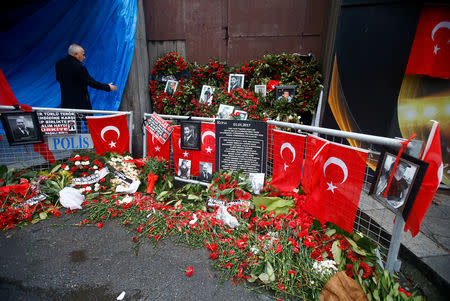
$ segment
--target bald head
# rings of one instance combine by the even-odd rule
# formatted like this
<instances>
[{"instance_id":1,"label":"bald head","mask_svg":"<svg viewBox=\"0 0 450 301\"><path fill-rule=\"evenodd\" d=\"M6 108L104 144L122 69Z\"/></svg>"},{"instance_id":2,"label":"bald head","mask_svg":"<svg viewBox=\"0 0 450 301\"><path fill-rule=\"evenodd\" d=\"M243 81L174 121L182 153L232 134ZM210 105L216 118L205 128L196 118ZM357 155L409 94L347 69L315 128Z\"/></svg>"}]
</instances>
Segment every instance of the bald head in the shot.
<instances>
[{"instance_id":1,"label":"bald head","mask_svg":"<svg viewBox=\"0 0 450 301\"><path fill-rule=\"evenodd\" d=\"M83 48L79 45L77 44L73 44L69 46L68 50L68 54L76 58L78 61L83 62L85 58L85 52Z\"/></svg>"}]
</instances>

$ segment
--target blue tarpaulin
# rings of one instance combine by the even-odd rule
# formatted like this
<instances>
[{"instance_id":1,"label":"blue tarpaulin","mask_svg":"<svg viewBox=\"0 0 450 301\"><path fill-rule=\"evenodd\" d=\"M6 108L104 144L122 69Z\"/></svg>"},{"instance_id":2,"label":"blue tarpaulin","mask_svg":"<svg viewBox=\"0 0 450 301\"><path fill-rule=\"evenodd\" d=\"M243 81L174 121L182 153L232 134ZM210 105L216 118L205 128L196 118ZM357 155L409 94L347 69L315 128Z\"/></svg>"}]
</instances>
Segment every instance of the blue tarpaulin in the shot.
<instances>
[{"instance_id":1,"label":"blue tarpaulin","mask_svg":"<svg viewBox=\"0 0 450 301\"><path fill-rule=\"evenodd\" d=\"M134 48L137 14L137 0L98 1L82 0L50 0L43 4L39 5L37 9L6 30L0 33L0 66L19 103L42 107L60 107L60 89L55 77L55 63L60 59L66 56L69 45L73 43L79 44L85 49L86 55L85 65L93 78L100 82L107 83L113 82L119 89L114 92L106 92L93 89L89 89L93 109L106 110L117 110L120 104L131 64Z\"/></svg>"}]
</instances>

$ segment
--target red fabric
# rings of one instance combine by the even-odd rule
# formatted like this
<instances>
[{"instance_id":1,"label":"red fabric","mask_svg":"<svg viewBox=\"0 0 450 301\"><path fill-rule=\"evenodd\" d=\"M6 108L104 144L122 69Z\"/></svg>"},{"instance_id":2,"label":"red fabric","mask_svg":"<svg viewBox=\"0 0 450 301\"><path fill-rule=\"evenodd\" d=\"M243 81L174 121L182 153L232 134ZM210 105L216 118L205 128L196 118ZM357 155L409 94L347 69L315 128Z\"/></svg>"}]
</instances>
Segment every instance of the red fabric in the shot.
<instances>
[{"instance_id":1,"label":"red fabric","mask_svg":"<svg viewBox=\"0 0 450 301\"><path fill-rule=\"evenodd\" d=\"M185 159L191 161L191 165L190 176L199 176L199 165L200 151L182 149L180 148L181 144L181 130L180 126L174 126L174 130L172 133L172 143L173 155L175 174L179 173L178 172L178 167L179 159Z\"/></svg>"},{"instance_id":2,"label":"red fabric","mask_svg":"<svg viewBox=\"0 0 450 301\"><path fill-rule=\"evenodd\" d=\"M306 194L311 194L312 190L313 171L314 171L313 167L313 163L312 158L317 154L324 144L329 143L327 140L318 137L312 136L308 136L306 140L307 142L305 160L303 169L302 180L302 188Z\"/></svg>"},{"instance_id":3,"label":"red fabric","mask_svg":"<svg viewBox=\"0 0 450 301\"><path fill-rule=\"evenodd\" d=\"M51 164L55 163L55 159L46 142L46 141L43 143L37 144L33 144L33 148L35 152L39 153L45 160Z\"/></svg>"},{"instance_id":4,"label":"red fabric","mask_svg":"<svg viewBox=\"0 0 450 301\"><path fill-rule=\"evenodd\" d=\"M273 139L274 143L273 152L273 178L271 184L274 187L283 191L291 191L299 186L301 178L301 173L303 161L305 141L306 137L305 136L276 130L273 130Z\"/></svg>"},{"instance_id":5,"label":"red fabric","mask_svg":"<svg viewBox=\"0 0 450 301\"><path fill-rule=\"evenodd\" d=\"M405 225L405 231L410 230L412 236L414 237L419 233L421 224L426 213L431 203L441 181L443 173L443 163L440 138L439 124L436 121L432 128L426 147L423 152L421 159L429 163L429 164L420 188L408 218Z\"/></svg>"},{"instance_id":6,"label":"red fabric","mask_svg":"<svg viewBox=\"0 0 450 301\"><path fill-rule=\"evenodd\" d=\"M18 105L18 102L7 81L1 69L0 70L0 105L4 105L11 106Z\"/></svg>"},{"instance_id":7,"label":"red fabric","mask_svg":"<svg viewBox=\"0 0 450 301\"><path fill-rule=\"evenodd\" d=\"M450 78L450 45L448 42L450 39L450 7L445 5L434 5L432 6L425 6L422 11L417 28L408 63L406 71L407 74L419 74L448 79Z\"/></svg>"},{"instance_id":8,"label":"red fabric","mask_svg":"<svg viewBox=\"0 0 450 301\"><path fill-rule=\"evenodd\" d=\"M368 156L368 152L355 149L355 148L329 143L322 150L313 161L313 171L312 193L308 197L305 204L305 210L323 223L328 222L334 223L343 229L351 233L352 231L362 189L367 160Z\"/></svg>"},{"instance_id":9,"label":"red fabric","mask_svg":"<svg viewBox=\"0 0 450 301\"><path fill-rule=\"evenodd\" d=\"M215 138L215 124L207 123L202 123L201 126L201 149L199 161L213 163L212 171L216 170L215 169L215 147L216 143Z\"/></svg>"},{"instance_id":10,"label":"red fabric","mask_svg":"<svg viewBox=\"0 0 450 301\"><path fill-rule=\"evenodd\" d=\"M22 110L24 112L30 112L32 111L32 107L26 104L23 104L19 106L20 110Z\"/></svg>"},{"instance_id":11,"label":"red fabric","mask_svg":"<svg viewBox=\"0 0 450 301\"><path fill-rule=\"evenodd\" d=\"M150 172L148 176L148 181L147 186L146 193L150 194L153 193L155 182L157 181L158 177L158 175L156 175Z\"/></svg>"},{"instance_id":12,"label":"red fabric","mask_svg":"<svg viewBox=\"0 0 450 301\"><path fill-rule=\"evenodd\" d=\"M151 134L147 131L147 156L150 157L161 157L165 159L166 161L170 163L170 140L167 140L166 143L162 144Z\"/></svg>"},{"instance_id":13,"label":"red fabric","mask_svg":"<svg viewBox=\"0 0 450 301\"><path fill-rule=\"evenodd\" d=\"M117 115L94 117L86 117L89 129L94 145L96 153L103 156L107 152L114 152L121 154L125 151L129 151L129 133L128 129L127 118L125 114L117 114Z\"/></svg>"}]
</instances>

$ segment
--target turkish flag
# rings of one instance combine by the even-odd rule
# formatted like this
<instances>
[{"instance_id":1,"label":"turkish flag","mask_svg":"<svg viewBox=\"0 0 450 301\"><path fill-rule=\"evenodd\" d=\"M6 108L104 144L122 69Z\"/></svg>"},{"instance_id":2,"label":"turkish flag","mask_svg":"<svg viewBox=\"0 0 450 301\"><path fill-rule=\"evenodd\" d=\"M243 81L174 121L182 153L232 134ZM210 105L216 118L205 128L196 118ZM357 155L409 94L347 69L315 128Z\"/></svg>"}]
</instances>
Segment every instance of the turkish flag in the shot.
<instances>
[{"instance_id":1,"label":"turkish flag","mask_svg":"<svg viewBox=\"0 0 450 301\"><path fill-rule=\"evenodd\" d=\"M368 151L329 142L325 145L320 152L312 161L314 172L312 184L312 193L307 197L304 209L323 223L328 222L334 223L343 229L351 233L353 228L355 218L363 185L368 155Z\"/></svg>"},{"instance_id":2,"label":"turkish flag","mask_svg":"<svg viewBox=\"0 0 450 301\"><path fill-rule=\"evenodd\" d=\"M421 157L421 159L429 163L429 165L427 169L420 188L408 218L405 225L405 232L409 229L413 237L419 233L420 227L424 217L431 203L441 181L443 174L443 162L441 148L439 128L438 122L434 122L426 145Z\"/></svg>"},{"instance_id":3,"label":"turkish flag","mask_svg":"<svg viewBox=\"0 0 450 301\"><path fill-rule=\"evenodd\" d=\"M446 5L434 5L430 6L425 6L422 10L411 51L406 71L407 74L419 74L448 79L450 78L450 43L447 42L450 41L450 7Z\"/></svg>"},{"instance_id":4,"label":"turkish flag","mask_svg":"<svg viewBox=\"0 0 450 301\"><path fill-rule=\"evenodd\" d=\"M312 135L308 135L306 141L306 152L304 164L301 181L303 191L307 194L311 194L312 190L312 185L314 172L313 159L322 151L324 146L330 142L326 140Z\"/></svg>"},{"instance_id":5,"label":"turkish flag","mask_svg":"<svg viewBox=\"0 0 450 301\"><path fill-rule=\"evenodd\" d=\"M168 140L163 144L158 141L153 135L148 132L147 133L147 157L160 157L164 159L168 162L170 163L170 140Z\"/></svg>"},{"instance_id":6,"label":"turkish flag","mask_svg":"<svg viewBox=\"0 0 450 301\"><path fill-rule=\"evenodd\" d=\"M88 126L94 145L96 153L103 156L107 152L114 152L121 154L125 151L129 151L129 134L126 114L115 114L117 115L99 116L90 116L86 117Z\"/></svg>"},{"instance_id":7,"label":"turkish flag","mask_svg":"<svg viewBox=\"0 0 450 301\"><path fill-rule=\"evenodd\" d=\"M291 133L275 130L273 130L273 139L274 143L273 150L273 173L271 185L274 187L283 191L291 191L299 186L300 183L306 137L302 135Z\"/></svg>"},{"instance_id":8,"label":"turkish flag","mask_svg":"<svg viewBox=\"0 0 450 301\"><path fill-rule=\"evenodd\" d=\"M216 146L215 139L215 124L213 123L202 123L201 126L201 148L200 157L199 161L212 163L213 164L212 169L214 172L215 168L215 144Z\"/></svg>"},{"instance_id":9,"label":"turkish flag","mask_svg":"<svg viewBox=\"0 0 450 301\"><path fill-rule=\"evenodd\" d=\"M0 70L0 105L4 105L11 106L18 105L18 102L9 85L1 69Z\"/></svg>"},{"instance_id":10,"label":"turkish flag","mask_svg":"<svg viewBox=\"0 0 450 301\"><path fill-rule=\"evenodd\" d=\"M190 176L199 176L199 159L201 151L193 150L181 149L181 126L173 126L174 129L172 133L172 145L175 174L179 173L178 172L178 167L179 159L183 159L191 161L191 165Z\"/></svg>"}]
</instances>

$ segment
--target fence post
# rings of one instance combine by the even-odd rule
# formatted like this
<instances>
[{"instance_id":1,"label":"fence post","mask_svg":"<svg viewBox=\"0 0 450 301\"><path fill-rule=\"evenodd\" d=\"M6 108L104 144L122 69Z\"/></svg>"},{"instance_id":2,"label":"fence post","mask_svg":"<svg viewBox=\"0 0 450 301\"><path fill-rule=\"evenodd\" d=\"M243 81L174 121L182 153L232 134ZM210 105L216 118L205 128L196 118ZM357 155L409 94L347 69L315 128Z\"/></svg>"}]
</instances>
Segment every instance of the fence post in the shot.
<instances>
[{"instance_id":1,"label":"fence post","mask_svg":"<svg viewBox=\"0 0 450 301\"><path fill-rule=\"evenodd\" d=\"M386 269L390 272L391 276L394 272L398 272L400 270L401 262L397 257L398 255L401 242L402 238L403 231L405 224L405 222L401 213L397 213L390 243L387 260L386 265Z\"/></svg>"}]
</instances>

